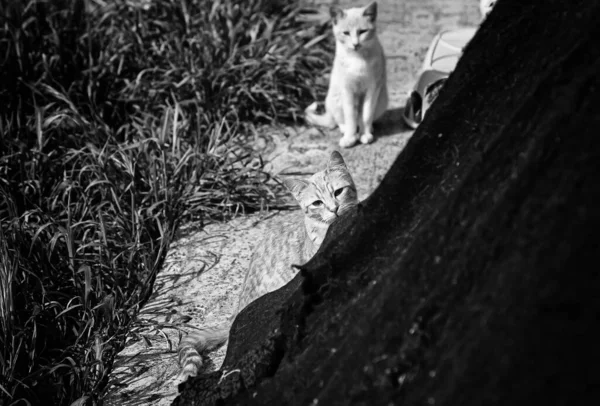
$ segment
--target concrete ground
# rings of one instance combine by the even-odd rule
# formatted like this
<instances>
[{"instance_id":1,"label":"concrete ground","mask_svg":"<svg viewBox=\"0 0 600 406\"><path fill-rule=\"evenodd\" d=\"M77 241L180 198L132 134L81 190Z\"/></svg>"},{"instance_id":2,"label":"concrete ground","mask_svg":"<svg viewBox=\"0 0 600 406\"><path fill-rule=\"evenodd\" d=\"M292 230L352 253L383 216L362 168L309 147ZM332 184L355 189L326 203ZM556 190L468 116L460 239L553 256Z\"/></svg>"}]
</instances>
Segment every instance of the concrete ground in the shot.
<instances>
[{"instance_id":1,"label":"concrete ground","mask_svg":"<svg viewBox=\"0 0 600 406\"><path fill-rule=\"evenodd\" d=\"M175 349L179 340L178 325L195 326L210 326L226 324L235 307L254 243L271 221L284 221L292 212L269 211L265 213L242 215L226 223L211 223L201 228L196 223L184 226L180 237L172 244L163 269L157 277L153 297L141 312L133 332L135 337L118 356L106 404L123 406L144 405L160 406L169 405L176 395L178 366ZM402 123L401 114L407 92L411 87L424 55L433 36L443 29L477 25L480 21L478 0L379 0L379 35L387 56L390 106L382 122L376 129L375 143L341 151L353 176L361 199L373 192L412 134ZM277 176L306 177L323 168L331 151L338 150L339 130L329 132L307 127L265 129L269 140L266 170ZM218 369L226 352L223 347L206 358L208 370ZM326 8L330 2L305 0L306 4ZM339 0L338 4L343 8L361 3Z\"/></svg>"}]
</instances>

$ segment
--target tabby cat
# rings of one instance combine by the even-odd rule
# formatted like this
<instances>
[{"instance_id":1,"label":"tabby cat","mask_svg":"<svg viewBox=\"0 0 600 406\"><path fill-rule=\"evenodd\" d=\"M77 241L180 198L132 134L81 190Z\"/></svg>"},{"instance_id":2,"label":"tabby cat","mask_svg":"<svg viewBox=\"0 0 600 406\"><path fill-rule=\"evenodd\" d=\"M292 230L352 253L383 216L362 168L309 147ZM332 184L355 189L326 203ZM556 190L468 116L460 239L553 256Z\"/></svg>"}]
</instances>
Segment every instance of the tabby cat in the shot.
<instances>
[{"instance_id":1,"label":"tabby cat","mask_svg":"<svg viewBox=\"0 0 600 406\"><path fill-rule=\"evenodd\" d=\"M333 31L336 41L336 48L328 92L325 102L325 113L321 115L317 114L318 103L311 104L305 111L306 119L310 124L330 128L339 127L343 135L339 142L340 147L347 148L353 146L359 141L364 144L373 142L373 122L382 116L387 109L388 97L386 78L386 59L376 31L377 3L373 2L366 6L343 10L333 6L330 11L333 22Z\"/></svg>"},{"instance_id":2,"label":"tabby cat","mask_svg":"<svg viewBox=\"0 0 600 406\"><path fill-rule=\"evenodd\" d=\"M294 277L297 271L291 265L300 265L306 263L316 253L322 242L330 225L358 204L357 192L352 178L340 153L335 150L331 155L325 170L316 173L308 180L298 180L288 179L283 182L300 205L302 212L293 226L278 224L268 230L253 252L239 299L237 310L232 319L251 302L263 295L282 287ZM178 350L181 369L180 378L186 379L190 376L196 376L202 365L201 351L212 349L227 342L230 327L224 328L203 328L190 333L181 340Z\"/></svg>"}]
</instances>

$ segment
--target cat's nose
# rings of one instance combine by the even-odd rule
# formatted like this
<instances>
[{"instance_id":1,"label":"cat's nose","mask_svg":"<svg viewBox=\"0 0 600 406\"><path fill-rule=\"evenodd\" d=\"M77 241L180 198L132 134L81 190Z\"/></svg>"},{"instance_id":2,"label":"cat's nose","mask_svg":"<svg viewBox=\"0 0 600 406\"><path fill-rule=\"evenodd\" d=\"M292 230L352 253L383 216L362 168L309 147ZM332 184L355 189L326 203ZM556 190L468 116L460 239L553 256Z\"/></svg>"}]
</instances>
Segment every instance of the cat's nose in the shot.
<instances>
[{"instance_id":1,"label":"cat's nose","mask_svg":"<svg viewBox=\"0 0 600 406\"><path fill-rule=\"evenodd\" d=\"M360 43L353 43L352 45L354 49L354 50L358 50L361 46Z\"/></svg>"}]
</instances>

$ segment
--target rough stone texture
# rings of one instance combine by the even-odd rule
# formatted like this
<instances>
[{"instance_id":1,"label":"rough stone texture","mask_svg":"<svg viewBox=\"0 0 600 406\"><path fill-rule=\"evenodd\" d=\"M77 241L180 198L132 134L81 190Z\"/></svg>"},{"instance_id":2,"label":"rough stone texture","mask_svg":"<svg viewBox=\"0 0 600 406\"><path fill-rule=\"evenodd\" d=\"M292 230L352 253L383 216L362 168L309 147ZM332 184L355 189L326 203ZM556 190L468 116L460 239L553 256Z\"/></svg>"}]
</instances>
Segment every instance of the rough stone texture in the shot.
<instances>
[{"instance_id":1,"label":"rough stone texture","mask_svg":"<svg viewBox=\"0 0 600 406\"><path fill-rule=\"evenodd\" d=\"M600 403L600 387L597 377L600 301L596 255L600 247L600 184L598 180L600 107L600 25L600 3L583 0L531 2L501 0L476 35L424 121L377 188L354 217L333 229L321 250L289 285L256 301L237 317L235 325L256 325L253 335L233 336L222 370L187 382L174 405L218 404L223 405L396 405L584 405Z\"/></svg>"},{"instance_id":2,"label":"rough stone texture","mask_svg":"<svg viewBox=\"0 0 600 406\"><path fill-rule=\"evenodd\" d=\"M227 223L211 223L202 228L196 224L185 225L179 237L171 246L163 269L157 277L153 297L141 312L134 330L135 336L118 356L105 404L122 406L141 405L161 406L169 405L177 394L177 383L174 379L178 372L177 358L174 350L179 340L177 329L189 326L224 325L234 309L254 243L271 221L284 221L291 211L243 215ZM439 30L479 24L478 0L379 0L380 36L388 58L388 83L391 99L390 106L383 123L375 129L376 141L372 144L353 148L342 152L355 180L361 200L373 192L412 134L401 122L401 108L432 38ZM337 143L341 135L338 130L329 133L312 128L289 128L263 129L254 141L258 149L263 150L267 170L277 176L305 177L321 169L332 151L339 148ZM207 372L219 368L227 350L223 348L206 358ZM254 322L257 335L269 329ZM343 7L362 3L339 1ZM324 6L330 2L306 2ZM262 312L270 312L272 308L266 307ZM236 346L241 353L245 347Z\"/></svg>"}]
</instances>

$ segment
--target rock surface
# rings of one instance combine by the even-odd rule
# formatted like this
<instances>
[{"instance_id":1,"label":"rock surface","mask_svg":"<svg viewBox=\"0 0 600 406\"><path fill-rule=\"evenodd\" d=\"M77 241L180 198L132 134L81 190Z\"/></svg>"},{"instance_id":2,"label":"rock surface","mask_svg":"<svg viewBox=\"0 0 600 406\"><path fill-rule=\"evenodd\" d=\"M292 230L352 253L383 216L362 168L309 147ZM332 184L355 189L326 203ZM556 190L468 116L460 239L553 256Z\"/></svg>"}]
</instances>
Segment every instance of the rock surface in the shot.
<instances>
[{"instance_id":1,"label":"rock surface","mask_svg":"<svg viewBox=\"0 0 600 406\"><path fill-rule=\"evenodd\" d=\"M332 230L321 250L289 285L254 302L236 318L223 369L186 382L175 405L332 405L343 404L370 405L559 405L598 404L600 400L597 374L600 302L600 280L595 257L600 247L600 184L598 180L600 107L600 25L600 3L583 0L531 2L501 0L479 30L424 121L360 211Z\"/></svg>"}]
</instances>

